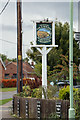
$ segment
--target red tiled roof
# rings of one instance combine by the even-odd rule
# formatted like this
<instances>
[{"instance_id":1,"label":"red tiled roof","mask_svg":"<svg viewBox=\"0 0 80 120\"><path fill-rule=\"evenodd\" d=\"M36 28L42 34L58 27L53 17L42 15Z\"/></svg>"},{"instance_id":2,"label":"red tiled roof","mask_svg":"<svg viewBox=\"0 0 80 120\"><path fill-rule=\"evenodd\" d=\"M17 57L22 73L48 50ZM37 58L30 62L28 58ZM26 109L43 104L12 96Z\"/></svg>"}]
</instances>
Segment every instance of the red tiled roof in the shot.
<instances>
[{"instance_id":1,"label":"red tiled roof","mask_svg":"<svg viewBox=\"0 0 80 120\"><path fill-rule=\"evenodd\" d=\"M10 73L10 71L14 73L17 73L17 62L11 62L6 65L7 71L6 69L5 73ZM23 72L28 72L26 73L30 72L30 73L35 71L31 68L31 67L27 62L23 62ZM11 69L12 67L12 71Z\"/></svg>"}]
</instances>

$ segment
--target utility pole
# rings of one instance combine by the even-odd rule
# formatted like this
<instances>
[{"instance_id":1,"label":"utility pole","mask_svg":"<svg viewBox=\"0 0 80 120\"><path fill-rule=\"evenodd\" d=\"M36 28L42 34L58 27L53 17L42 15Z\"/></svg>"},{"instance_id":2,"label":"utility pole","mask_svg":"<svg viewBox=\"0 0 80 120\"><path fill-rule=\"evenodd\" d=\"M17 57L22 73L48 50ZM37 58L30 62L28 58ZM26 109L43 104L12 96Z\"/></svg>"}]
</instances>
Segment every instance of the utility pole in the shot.
<instances>
[{"instance_id":1,"label":"utility pole","mask_svg":"<svg viewBox=\"0 0 80 120\"><path fill-rule=\"evenodd\" d=\"M69 43L69 72L70 86L70 105L69 114L69 118L70 120L75 118L75 109L73 107L73 0L71 0L70 5L70 30Z\"/></svg>"},{"instance_id":2,"label":"utility pole","mask_svg":"<svg viewBox=\"0 0 80 120\"><path fill-rule=\"evenodd\" d=\"M17 0L17 93L23 92L22 91L22 86L23 82L22 77L22 27L21 18L22 20L21 11L21 0Z\"/></svg>"}]
</instances>

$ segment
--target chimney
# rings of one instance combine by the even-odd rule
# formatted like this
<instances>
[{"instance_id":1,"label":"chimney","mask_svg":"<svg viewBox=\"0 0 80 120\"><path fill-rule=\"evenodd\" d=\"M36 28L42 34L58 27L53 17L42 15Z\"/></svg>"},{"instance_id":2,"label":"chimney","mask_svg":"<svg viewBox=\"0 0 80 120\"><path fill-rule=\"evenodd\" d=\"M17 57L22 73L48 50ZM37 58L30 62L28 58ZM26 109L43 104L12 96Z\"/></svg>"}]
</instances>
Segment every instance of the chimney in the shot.
<instances>
[{"instance_id":1,"label":"chimney","mask_svg":"<svg viewBox=\"0 0 80 120\"><path fill-rule=\"evenodd\" d=\"M34 66L34 62L32 60L31 65L32 66Z\"/></svg>"}]
</instances>

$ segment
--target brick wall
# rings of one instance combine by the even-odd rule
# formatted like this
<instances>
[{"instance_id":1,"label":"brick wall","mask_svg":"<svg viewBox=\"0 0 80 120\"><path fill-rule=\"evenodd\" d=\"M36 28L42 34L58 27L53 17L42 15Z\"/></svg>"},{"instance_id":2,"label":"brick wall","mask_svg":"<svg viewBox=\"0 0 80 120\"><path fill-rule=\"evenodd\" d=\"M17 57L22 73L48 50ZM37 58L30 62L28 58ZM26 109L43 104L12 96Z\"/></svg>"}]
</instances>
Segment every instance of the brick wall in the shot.
<instances>
[{"instance_id":1,"label":"brick wall","mask_svg":"<svg viewBox=\"0 0 80 120\"><path fill-rule=\"evenodd\" d=\"M4 74L5 70L0 60L0 80L4 79Z\"/></svg>"}]
</instances>

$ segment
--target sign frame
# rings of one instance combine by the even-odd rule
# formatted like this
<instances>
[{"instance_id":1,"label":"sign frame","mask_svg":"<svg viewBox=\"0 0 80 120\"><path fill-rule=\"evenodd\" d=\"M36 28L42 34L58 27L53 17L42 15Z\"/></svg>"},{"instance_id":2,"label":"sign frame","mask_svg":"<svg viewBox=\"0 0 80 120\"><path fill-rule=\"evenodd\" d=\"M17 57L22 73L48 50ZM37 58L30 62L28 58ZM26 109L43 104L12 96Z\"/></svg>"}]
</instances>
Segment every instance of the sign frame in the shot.
<instances>
[{"instance_id":1,"label":"sign frame","mask_svg":"<svg viewBox=\"0 0 80 120\"><path fill-rule=\"evenodd\" d=\"M55 21L53 20L54 21L50 20L48 21L34 21L33 30L33 42L34 40L33 46L38 47L44 47L42 46L50 47L48 46L53 47L53 46L57 47L55 44ZM48 45L49 44L42 44L38 45L36 41L37 41L37 36L36 32L37 34L36 25L38 23L43 23L41 24L47 23L45 24L50 23L52 23L52 44Z\"/></svg>"},{"instance_id":2,"label":"sign frame","mask_svg":"<svg viewBox=\"0 0 80 120\"><path fill-rule=\"evenodd\" d=\"M79 37L80 37L80 32L75 32L75 39L76 41L80 41L80 38L76 38Z\"/></svg>"}]
</instances>

